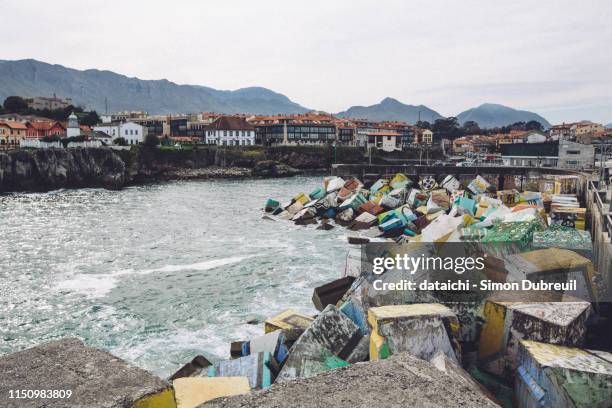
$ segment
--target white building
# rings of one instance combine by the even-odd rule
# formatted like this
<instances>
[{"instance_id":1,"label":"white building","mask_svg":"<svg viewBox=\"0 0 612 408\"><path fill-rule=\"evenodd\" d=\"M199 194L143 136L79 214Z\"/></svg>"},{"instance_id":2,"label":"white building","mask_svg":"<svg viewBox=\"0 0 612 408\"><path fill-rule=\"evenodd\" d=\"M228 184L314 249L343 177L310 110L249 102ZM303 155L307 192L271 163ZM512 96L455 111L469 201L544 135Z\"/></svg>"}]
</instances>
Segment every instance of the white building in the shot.
<instances>
[{"instance_id":1,"label":"white building","mask_svg":"<svg viewBox=\"0 0 612 408\"><path fill-rule=\"evenodd\" d=\"M66 136L69 137L75 137L80 136L81 132L78 121L78 119L74 112L72 112L70 116L68 118L68 122L66 132Z\"/></svg>"},{"instance_id":2,"label":"white building","mask_svg":"<svg viewBox=\"0 0 612 408\"><path fill-rule=\"evenodd\" d=\"M547 141L547 137L543 133L535 131L532 131L526 134L526 142L531 144L534 143L543 143Z\"/></svg>"},{"instance_id":3,"label":"white building","mask_svg":"<svg viewBox=\"0 0 612 408\"><path fill-rule=\"evenodd\" d=\"M247 146L255 144L255 127L247 122L245 118L232 116L222 116L217 119L206 128L206 143L227 146Z\"/></svg>"},{"instance_id":4,"label":"white building","mask_svg":"<svg viewBox=\"0 0 612 408\"><path fill-rule=\"evenodd\" d=\"M103 132L110 136L114 140L120 137L124 138L129 145L135 145L143 143L146 136L146 130L142 125L132 122L113 122L111 123L104 123L93 127L93 130L99 132Z\"/></svg>"}]
</instances>

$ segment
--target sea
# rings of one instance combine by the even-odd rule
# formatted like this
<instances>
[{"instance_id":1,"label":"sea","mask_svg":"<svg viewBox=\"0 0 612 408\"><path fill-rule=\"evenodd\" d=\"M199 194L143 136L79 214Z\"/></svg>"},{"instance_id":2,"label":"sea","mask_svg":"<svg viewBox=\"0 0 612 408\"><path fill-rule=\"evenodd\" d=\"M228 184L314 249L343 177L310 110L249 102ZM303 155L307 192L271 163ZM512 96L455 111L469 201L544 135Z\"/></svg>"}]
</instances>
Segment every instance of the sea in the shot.
<instances>
[{"instance_id":1,"label":"sea","mask_svg":"<svg viewBox=\"0 0 612 408\"><path fill-rule=\"evenodd\" d=\"M263 320L288 308L305 313L315 313L311 298L315 287L342 276L349 250L344 229L316 230L316 226L297 226L291 221L263 219L263 207L269 196L284 202L302 191L307 193L322 184L322 177L296 177L287 179L188 181L145 185L114 191L99 189L62 190L45 193L21 193L0 196L0 355L67 337L77 337L88 345L105 350L162 377L167 377L199 353L213 360L228 358L230 341L247 339L263 334Z\"/></svg>"}]
</instances>

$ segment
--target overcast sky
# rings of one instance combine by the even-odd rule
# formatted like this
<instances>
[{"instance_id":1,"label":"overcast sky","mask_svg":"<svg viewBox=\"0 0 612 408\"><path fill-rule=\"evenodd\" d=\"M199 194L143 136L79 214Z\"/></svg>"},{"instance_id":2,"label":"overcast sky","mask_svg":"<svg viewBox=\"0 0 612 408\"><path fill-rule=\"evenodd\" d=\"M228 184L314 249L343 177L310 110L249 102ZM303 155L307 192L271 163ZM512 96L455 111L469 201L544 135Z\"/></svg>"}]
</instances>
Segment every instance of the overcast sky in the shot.
<instances>
[{"instance_id":1,"label":"overcast sky","mask_svg":"<svg viewBox=\"0 0 612 408\"><path fill-rule=\"evenodd\" d=\"M144 79L167 79L177 83L205 85L221 89L235 89L248 86L263 86L284 94L306 107L336 112L353 105L372 105L389 95L407 104L425 104L448 117L485 102L502 103L516 108L536 111L552 122L588 119L607 123L612 122L612 1L515 0L511 1L471 0L406 0L402 1L320 0L173 0L86 0L0 0L0 11L3 16L0 60L32 58L80 69L92 68L105 69Z\"/></svg>"}]
</instances>

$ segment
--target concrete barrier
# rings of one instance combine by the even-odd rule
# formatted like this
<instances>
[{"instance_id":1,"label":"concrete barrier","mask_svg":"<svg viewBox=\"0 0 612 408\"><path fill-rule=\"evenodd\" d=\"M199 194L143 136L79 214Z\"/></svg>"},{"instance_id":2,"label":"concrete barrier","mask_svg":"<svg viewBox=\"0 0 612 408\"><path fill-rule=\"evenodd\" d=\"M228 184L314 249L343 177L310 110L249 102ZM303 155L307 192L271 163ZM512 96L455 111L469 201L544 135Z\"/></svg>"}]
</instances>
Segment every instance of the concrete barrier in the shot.
<instances>
[{"instance_id":1,"label":"concrete barrier","mask_svg":"<svg viewBox=\"0 0 612 408\"><path fill-rule=\"evenodd\" d=\"M266 334L275 330L298 330L303 331L307 329L314 319L312 316L304 315L290 309L268 319L264 323L264 327Z\"/></svg>"},{"instance_id":2,"label":"concrete barrier","mask_svg":"<svg viewBox=\"0 0 612 408\"><path fill-rule=\"evenodd\" d=\"M515 384L516 406L520 408L536 407L612 407L612 354L605 352L580 349L530 341L520 341L518 373Z\"/></svg>"},{"instance_id":3,"label":"concrete barrier","mask_svg":"<svg viewBox=\"0 0 612 408\"><path fill-rule=\"evenodd\" d=\"M519 341L525 339L565 345L581 345L586 335L586 322L591 310L590 303L581 301L573 302L523 303L496 300L495 296L485 302L484 311L484 322L480 336L478 354L479 363L484 370L494 374L508 378L513 378L517 365L517 359Z\"/></svg>"},{"instance_id":4,"label":"concrete barrier","mask_svg":"<svg viewBox=\"0 0 612 408\"><path fill-rule=\"evenodd\" d=\"M348 365L345 360L350 356L362 337L360 330L345 314L341 312L333 305L329 305L312 323L294 344L287 359L276 380L281 381L297 378L307 378L324 371Z\"/></svg>"},{"instance_id":5,"label":"concrete barrier","mask_svg":"<svg viewBox=\"0 0 612 408\"><path fill-rule=\"evenodd\" d=\"M457 362L461 362L461 349L458 341L459 325L456 315L448 308L440 304L426 304L394 305L369 308L368 313L368 321L372 330L370 340L370 360L384 359L390 355L405 352L426 360L431 359L437 352L441 351Z\"/></svg>"},{"instance_id":6,"label":"concrete barrier","mask_svg":"<svg viewBox=\"0 0 612 408\"><path fill-rule=\"evenodd\" d=\"M79 339L69 338L48 343L25 350L0 357L0 395L2 399L2 407L37 408L45 406L56 406L98 408L117 407L150 408L176 408L174 392L169 383L106 352L84 345ZM8 399L10 390L62 390L71 392L70 398L61 399L57 398L45 399L38 398Z\"/></svg>"},{"instance_id":7,"label":"concrete barrier","mask_svg":"<svg viewBox=\"0 0 612 408\"><path fill-rule=\"evenodd\" d=\"M203 403L218 398L245 394L250 392L249 380L245 377L219 377L217 378L180 378L174 381L173 385L175 392L177 408L193 408L197 407Z\"/></svg>"},{"instance_id":8,"label":"concrete barrier","mask_svg":"<svg viewBox=\"0 0 612 408\"><path fill-rule=\"evenodd\" d=\"M270 364L272 357L271 353L267 352L260 352L236 359L219 361L209 367L207 373L208 377L247 377L251 389L261 389L269 387L273 383L272 373L270 369Z\"/></svg>"}]
</instances>

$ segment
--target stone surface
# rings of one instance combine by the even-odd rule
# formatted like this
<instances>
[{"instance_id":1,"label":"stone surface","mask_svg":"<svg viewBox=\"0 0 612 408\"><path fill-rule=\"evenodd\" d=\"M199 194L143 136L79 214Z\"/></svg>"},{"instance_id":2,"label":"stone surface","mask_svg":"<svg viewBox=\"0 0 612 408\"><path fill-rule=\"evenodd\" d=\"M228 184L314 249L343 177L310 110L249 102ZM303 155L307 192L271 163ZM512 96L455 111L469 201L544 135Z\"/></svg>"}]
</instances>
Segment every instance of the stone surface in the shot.
<instances>
[{"instance_id":1,"label":"stone surface","mask_svg":"<svg viewBox=\"0 0 612 408\"><path fill-rule=\"evenodd\" d=\"M140 408L171 408L175 406L173 392L168 383L144 370L130 365L124 361L106 352L85 345L78 339L68 338L62 340L48 343L29 349L0 357L0 372L2 376L0 383L0 405L4 408L54 407L121 408L134 406ZM8 399L9 390L44 390L72 390L72 396L68 399L38 400L32 399Z\"/></svg>"},{"instance_id":2,"label":"stone surface","mask_svg":"<svg viewBox=\"0 0 612 408\"><path fill-rule=\"evenodd\" d=\"M227 408L250 407L283 408L288 406L298 408L362 408L378 407L393 408L403 408L407 407L432 408L463 407L467 408L488 407L497 407L476 386L459 380L438 370L428 362L406 354L400 354L385 360L357 364L320 374L314 377L275 384L267 390L255 392L248 395L218 399L201 405L202 408L209 407Z\"/></svg>"}]
</instances>

